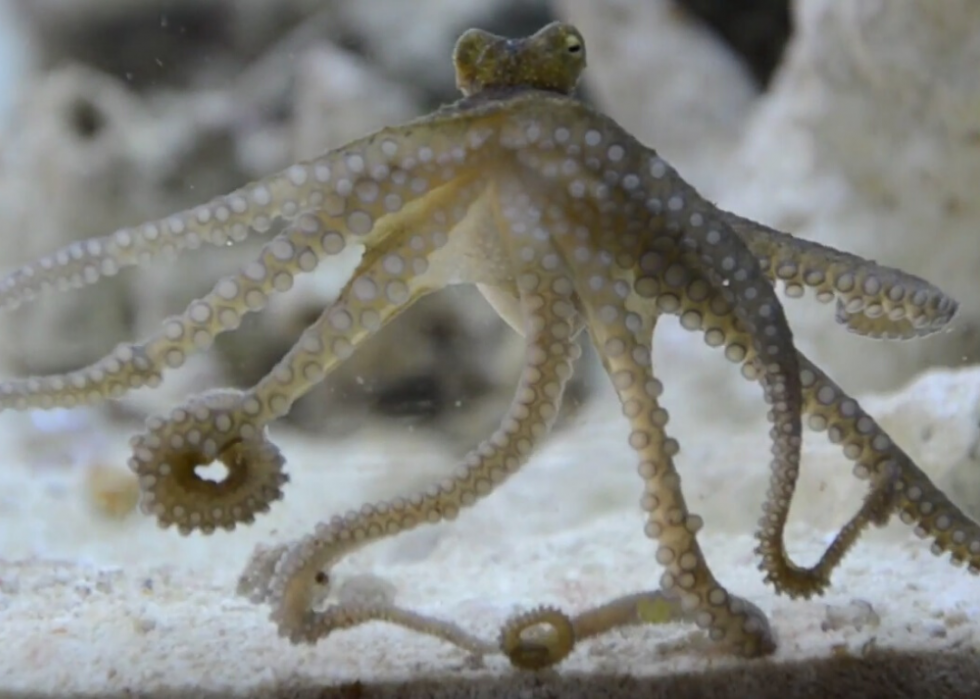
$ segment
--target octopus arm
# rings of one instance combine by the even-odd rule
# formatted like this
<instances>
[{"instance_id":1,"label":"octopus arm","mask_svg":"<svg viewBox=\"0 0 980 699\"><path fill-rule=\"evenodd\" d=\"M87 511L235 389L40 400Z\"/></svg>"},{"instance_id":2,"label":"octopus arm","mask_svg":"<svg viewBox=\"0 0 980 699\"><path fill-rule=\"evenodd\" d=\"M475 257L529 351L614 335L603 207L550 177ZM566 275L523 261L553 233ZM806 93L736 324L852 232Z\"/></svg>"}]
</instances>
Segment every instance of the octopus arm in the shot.
<instances>
[{"instance_id":1,"label":"octopus arm","mask_svg":"<svg viewBox=\"0 0 980 699\"><path fill-rule=\"evenodd\" d=\"M799 352L804 401L803 412L811 430L825 432L832 443L840 445L846 458L854 463L853 470L856 477L869 482L870 488L859 511L844 525L818 562L810 568L801 568L784 559L786 548L782 524L794 493L781 473L773 473L758 533L761 566L776 589L789 595L806 597L821 592L829 585L831 574L868 525L884 525L896 511L905 523L914 526L918 536L933 539L933 553L949 552L954 563L966 563L972 572L980 572L980 528L940 491L929 478L860 405L806 356ZM703 332L709 344L716 347L747 346L749 336L728 301L715 289L704 296L678 295L666 306L682 318L684 327ZM758 356L748 351L740 360L748 366L759 362ZM692 285L706 280L691 279Z\"/></svg>"},{"instance_id":2,"label":"octopus arm","mask_svg":"<svg viewBox=\"0 0 980 699\"><path fill-rule=\"evenodd\" d=\"M320 612L312 608L316 592L315 581L352 549L424 524L455 518L460 511L486 496L524 464L534 448L549 431L557 416L563 391L581 350L573 340L580 323L571 299L572 285L566 277L539 268L533 263L541 258L528 259L516 250L521 229L506 217L512 208L498 201L490 208L514 263L515 281L524 315L525 365L513 401L498 430L468 455L456 473L419 494L369 505L319 525L314 533L295 543L271 549L258 549L240 579L239 592L271 605L271 619L291 641L313 643L342 626L347 614L341 604Z\"/></svg>"},{"instance_id":3,"label":"octopus arm","mask_svg":"<svg viewBox=\"0 0 980 699\"><path fill-rule=\"evenodd\" d=\"M853 333L877 339L908 339L930 335L947 325L959 310L956 301L927 281L916 276L818 243L797 238L728 212L722 215L758 258L762 267L773 282L781 282L788 296L801 298L806 288L812 289L820 302L836 301L835 319Z\"/></svg>"},{"instance_id":4,"label":"octopus arm","mask_svg":"<svg viewBox=\"0 0 980 699\"><path fill-rule=\"evenodd\" d=\"M160 384L164 369L181 367L191 354L208 349L217 335L237 328L244 315L264 309L270 295L290 290L297 275L313 271L324 258L336 254L351 244L383 249L379 239L402 227L398 218L413 211L412 203L451 183L455 187L473 179L483 165L481 153L445 142L466 119L450 119L443 129L438 119L430 124L385 129L307 163L302 163L199 208L71 247L8 275L0 284L0 306L20 303L47 286L66 288L95 281L106 271L145 260L168 250L191 249L201 241L223 242L245 236L250 226L265 229L274 215L288 218L291 224L262 248L257 258L235 274L220 280L206 296L190 303L183 313L166 319L157 333L139 342L122 344L93 364L65 374L0 381L0 409L65 408L120 397L132 389Z\"/></svg>"},{"instance_id":5,"label":"octopus arm","mask_svg":"<svg viewBox=\"0 0 980 699\"><path fill-rule=\"evenodd\" d=\"M291 405L355 351L356 347L432 288L427 281L428 259L448 241L452 227L464 218L479 189L475 183L458 183L438 189L423 200L425 206L411 207L402 213L382 246L386 253L366 255L354 277L346 284L337 300L302 334L295 345L262 380L246 391L223 391L205 395L171 411L169 417L151 416L146 431L134 438L130 467L140 477L144 493L141 506L165 527L176 525L183 534L197 529L208 533L219 527L231 530L239 523L247 523L281 496L283 461L277 448L266 438L266 425L287 413ZM196 468L217 458L228 468L228 476L217 483L199 476Z\"/></svg>"}]
</instances>

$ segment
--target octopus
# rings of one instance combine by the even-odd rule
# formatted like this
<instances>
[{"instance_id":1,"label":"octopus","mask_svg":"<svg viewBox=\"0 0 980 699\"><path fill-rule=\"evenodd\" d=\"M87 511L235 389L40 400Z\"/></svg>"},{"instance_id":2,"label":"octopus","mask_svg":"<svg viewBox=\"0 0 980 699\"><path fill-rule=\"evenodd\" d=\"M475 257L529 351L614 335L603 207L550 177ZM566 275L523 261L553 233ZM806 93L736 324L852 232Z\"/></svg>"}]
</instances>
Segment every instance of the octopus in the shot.
<instances>
[{"instance_id":1,"label":"octopus","mask_svg":"<svg viewBox=\"0 0 980 699\"><path fill-rule=\"evenodd\" d=\"M262 380L246 390L219 389L193 396L167 414L151 416L133 440L130 467L138 477L142 510L164 527L206 534L250 523L284 495L285 457L269 436L268 427L377 331L425 295L455 284L474 284L525 343L523 369L511 404L498 429L466 457L455 472L427 488L327 518L298 540L257 547L239 578L237 593L267 608L280 636L295 644L314 644L338 630L379 619L435 636L475 653L502 651L516 668L534 670L557 665L584 639L630 624L690 621L733 655L755 658L775 651L775 634L762 610L725 588L713 574L697 540L704 521L687 507L675 462L680 444L666 432L669 416L650 354L656 323L664 315L675 317L761 386L771 425L770 482L756 536L760 571L777 592L798 599L821 594L850 548L870 525L883 525L896 513L941 556L980 572L980 528L948 499L853 398L796 348L777 289L792 299L811 291L821 303L835 303L836 319L846 330L873 338L910 339L936 332L954 317L958 304L924 279L774 229L721 209L705 199L656 152L574 94L586 64L586 42L575 26L555 21L525 39L508 39L472 28L461 35L453 52L459 100L415 121L378 131L187 211L70 245L0 278L0 307L15 308L49 289L72 290L166 254L234 243L283 225L252 260L140 342L122 344L90 366L59 375L12 379L0 383L0 409L70 408L119 398L132 389L159 386L164 374L264 307L269 299L349 246L362 246L364 256L341 292ZM619 398L642 487L640 503L661 575L649 588L574 615L543 606L508 619L495 643L478 639L454 624L381 602L350 600L321 605L335 565L352 551L425 524L454 519L519 472L554 423L585 329ZM812 567L799 566L788 554L783 536L800 467L803 424L838 444L868 488L864 501ZM227 469L224 480L205 479L196 469L219 460Z\"/></svg>"}]
</instances>

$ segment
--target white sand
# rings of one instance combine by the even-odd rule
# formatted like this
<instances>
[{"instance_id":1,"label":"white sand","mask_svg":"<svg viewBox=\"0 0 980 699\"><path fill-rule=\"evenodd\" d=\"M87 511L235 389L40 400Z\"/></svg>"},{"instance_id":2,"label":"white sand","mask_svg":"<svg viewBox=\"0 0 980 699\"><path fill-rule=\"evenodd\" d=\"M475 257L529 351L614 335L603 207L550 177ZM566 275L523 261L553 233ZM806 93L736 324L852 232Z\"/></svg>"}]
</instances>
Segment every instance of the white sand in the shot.
<instances>
[{"instance_id":1,"label":"white sand","mask_svg":"<svg viewBox=\"0 0 980 699\"><path fill-rule=\"evenodd\" d=\"M112 695L167 696L185 689L234 696L731 696L824 696L829 690L856 696L903 696L884 682L897 682L913 696L953 696L980 688L980 669L969 655L980 649L977 597L980 581L934 557L898 523L866 538L838 572L829 595L809 602L777 598L756 569L751 534L765 487L765 429L701 431L693 418L702 405L676 410L672 430L682 441L681 461L689 502L707 521L704 548L720 580L770 613L780 644L773 659L745 663L723 656L694 628L679 624L631 629L583 643L557 671L536 676L514 672L499 655L477 663L455 648L379 623L335 635L313 647L295 647L278 638L264 610L234 596L234 582L254 543L300 535L322 517L419 484L454 463L436 442L419 435L389 434L371 426L347 442L327 444L291 434L275 434L290 459L291 486L272 514L248 530L185 539L136 513L120 522L99 517L85 501L82 474L91 460L125 461L127 436L86 411L46 418L59 429L39 435L35 417L5 414L0 422L5 460L0 482L0 692L38 692L47 696ZM377 575L395 586L398 604L447 618L490 640L510 613L546 602L574 611L625 592L656 586L659 575L651 543L644 538L637 500L640 487L618 409L604 396L554 439L505 487L454 523L420 530L357 554L337 570L343 576ZM791 550L800 562L813 561L830 525L844 519L861 494L840 456L809 435L804 477L791 531ZM937 672L946 688L930 694Z\"/></svg>"}]
</instances>

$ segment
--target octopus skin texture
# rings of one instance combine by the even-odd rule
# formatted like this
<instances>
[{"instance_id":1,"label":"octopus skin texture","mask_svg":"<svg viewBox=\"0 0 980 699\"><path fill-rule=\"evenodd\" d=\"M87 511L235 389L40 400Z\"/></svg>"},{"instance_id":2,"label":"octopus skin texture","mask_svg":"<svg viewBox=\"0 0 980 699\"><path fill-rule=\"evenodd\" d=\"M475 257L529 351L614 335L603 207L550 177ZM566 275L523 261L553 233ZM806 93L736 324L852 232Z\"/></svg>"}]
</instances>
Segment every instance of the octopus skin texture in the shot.
<instances>
[{"instance_id":1,"label":"octopus skin texture","mask_svg":"<svg viewBox=\"0 0 980 699\"><path fill-rule=\"evenodd\" d=\"M472 29L459 38L453 56L461 99L417 120L374 133L187 211L66 247L0 279L0 307L14 308L50 288L72 290L164 254L240 241L280 219L287 223L239 273L226 277L147 339L118 347L97 363L66 374L0 382L0 408L20 410L78 406L120 397L131 389L157 386L168 368L175 368L292 286L295 278L351 245L364 246L363 258L342 292L268 374L247 390L218 390L193 396L167 415L151 417L132 443L131 467L139 477L143 511L185 535L248 524L282 497L285 458L268 437L266 428L380 328L425 295L454 284L476 284L497 312L525 339L524 368L511 405L498 430L469 454L454 474L424 490L331 517L298 540L257 548L239 579L238 593L271 608L271 620L291 643L314 643L336 630L379 619L439 637L475 653L502 651L518 669L539 669L557 664L582 640L623 625L691 620L734 654L750 657L768 654L776 647L769 621L756 606L730 592L714 577L697 541L703 520L688 509L674 462L680 445L665 432L668 419L650 352L658 317L672 314L760 385L770 410L772 453L770 484L757 534L761 571L777 592L807 599L828 587L832 572L867 526L884 524L895 513L955 563L980 571L980 529L947 498L853 399L796 349L776 290L779 283L791 299L810 288L820 302L835 302L837 318L849 331L876 338L910 339L937 331L953 318L958 304L921 278L771 229L718 208L700 196L664 159L573 94L586 63L585 41L572 25L555 22L527 38L509 39ZM348 552L427 523L451 520L517 473L552 426L579 350L575 339L585 328L618 395L638 460L646 536L656 542L654 557L663 570L659 584L573 616L546 606L509 619L496 643L481 641L451 623L381 603L340 602L321 609L315 603L331 585L330 570ZM786 553L784 531L800 465L803 421L839 445L869 489L863 505L812 568L797 566ZM204 479L194 469L219 459L229 474L220 483Z\"/></svg>"}]
</instances>

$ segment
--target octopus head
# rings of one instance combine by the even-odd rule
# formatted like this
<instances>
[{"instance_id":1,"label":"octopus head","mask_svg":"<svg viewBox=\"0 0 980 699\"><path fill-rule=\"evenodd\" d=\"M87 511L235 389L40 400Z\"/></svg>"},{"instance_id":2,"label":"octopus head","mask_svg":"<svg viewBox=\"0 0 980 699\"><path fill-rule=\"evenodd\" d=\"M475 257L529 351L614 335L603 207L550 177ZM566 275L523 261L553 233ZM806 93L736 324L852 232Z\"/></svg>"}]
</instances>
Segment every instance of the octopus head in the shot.
<instances>
[{"instance_id":1,"label":"octopus head","mask_svg":"<svg viewBox=\"0 0 980 699\"><path fill-rule=\"evenodd\" d=\"M470 96L489 89L503 90L532 89L571 94L575 89L586 65L586 48L582 35L573 25L554 21L529 37L510 39L478 29L471 29L462 34L456 44L453 54L457 86L464 95Z\"/></svg>"}]
</instances>

